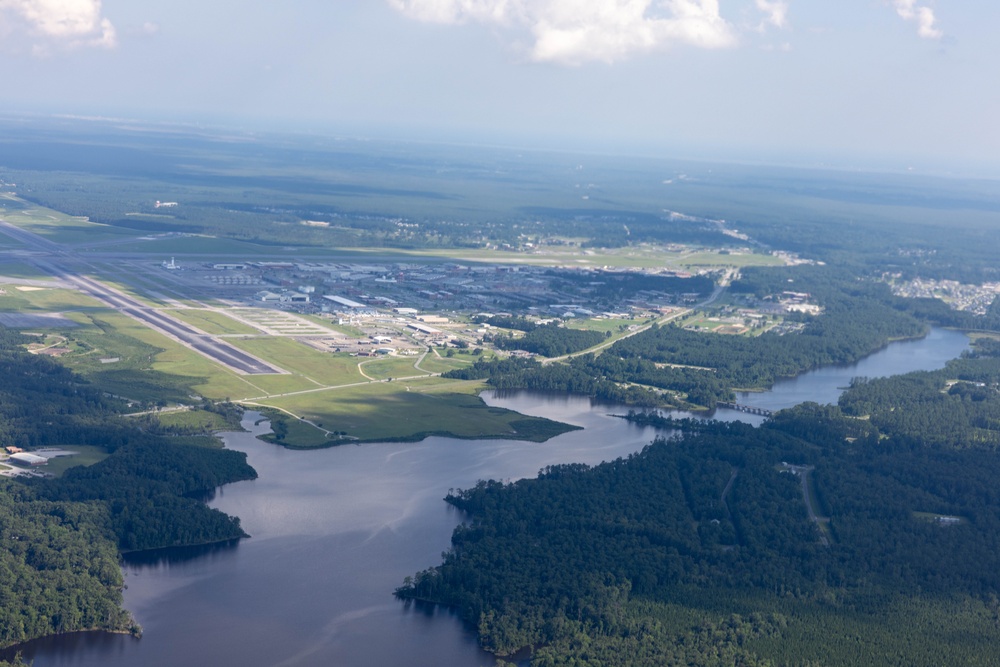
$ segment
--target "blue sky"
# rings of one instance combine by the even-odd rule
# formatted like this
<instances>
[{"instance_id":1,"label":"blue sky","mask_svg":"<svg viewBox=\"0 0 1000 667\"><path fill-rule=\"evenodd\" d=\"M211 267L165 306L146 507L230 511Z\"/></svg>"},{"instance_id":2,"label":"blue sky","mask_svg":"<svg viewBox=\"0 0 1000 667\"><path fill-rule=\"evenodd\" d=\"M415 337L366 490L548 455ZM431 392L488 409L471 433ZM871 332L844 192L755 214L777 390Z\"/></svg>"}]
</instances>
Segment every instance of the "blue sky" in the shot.
<instances>
[{"instance_id":1,"label":"blue sky","mask_svg":"<svg viewBox=\"0 0 1000 667\"><path fill-rule=\"evenodd\" d=\"M693 157L850 165L1000 173L1000 85L996 84L1000 53L1000 2L984 0L577 0L73 0L0 0L0 56L5 64L0 96L4 111L133 117L258 127Z\"/></svg>"}]
</instances>

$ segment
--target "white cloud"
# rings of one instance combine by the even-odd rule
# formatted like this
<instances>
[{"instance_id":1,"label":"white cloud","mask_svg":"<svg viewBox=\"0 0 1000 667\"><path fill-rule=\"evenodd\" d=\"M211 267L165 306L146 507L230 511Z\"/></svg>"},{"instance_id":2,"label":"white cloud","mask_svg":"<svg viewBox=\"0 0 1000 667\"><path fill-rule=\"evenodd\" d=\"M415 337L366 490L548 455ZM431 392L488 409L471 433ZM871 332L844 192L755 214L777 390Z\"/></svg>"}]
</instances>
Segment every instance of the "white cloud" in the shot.
<instances>
[{"instance_id":1,"label":"white cloud","mask_svg":"<svg viewBox=\"0 0 1000 667\"><path fill-rule=\"evenodd\" d=\"M113 24L101 15L101 0L0 0L0 14L18 21L34 38L40 38L50 44L61 44L72 47L89 46L111 48L117 45L117 36ZM35 44L35 53L47 52L48 44Z\"/></svg>"},{"instance_id":2,"label":"white cloud","mask_svg":"<svg viewBox=\"0 0 1000 667\"><path fill-rule=\"evenodd\" d=\"M787 24L788 3L782 0L755 0L756 8L765 15L764 22L760 27L763 28L769 25L779 28L784 28Z\"/></svg>"},{"instance_id":3,"label":"white cloud","mask_svg":"<svg viewBox=\"0 0 1000 667\"><path fill-rule=\"evenodd\" d=\"M943 35L942 31L936 27L936 18L932 9L927 6L916 6L916 0L893 0L893 4L898 15L905 20L917 22L918 36L927 39L940 39Z\"/></svg>"},{"instance_id":4,"label":"white cloud","mask_svg":"<svg viewBox=\"0 0 1000 667\"><path fill-rule=\"evenodd\" d=\"M408 17L423 21L454 24L472 21L528 30L534 40L528 52L532 60L574 65L591 61L614 62L635 54L682 44L705 48L724 48L734 46L738 40L732 26L720 16L718 0L573 0L388 0L389 4Z\"/></svg>"}]
</instances>

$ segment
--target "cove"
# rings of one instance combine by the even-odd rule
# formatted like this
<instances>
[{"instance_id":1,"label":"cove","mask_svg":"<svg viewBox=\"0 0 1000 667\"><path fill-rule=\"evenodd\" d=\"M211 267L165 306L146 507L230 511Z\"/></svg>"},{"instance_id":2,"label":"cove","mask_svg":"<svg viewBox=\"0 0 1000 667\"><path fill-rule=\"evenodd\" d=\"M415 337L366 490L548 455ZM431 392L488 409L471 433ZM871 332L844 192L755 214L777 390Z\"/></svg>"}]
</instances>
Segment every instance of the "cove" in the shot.
<instances>
[{"instance_id":1,"label":"cove","mask_svg":"<svg viewBox=\"0 0 1000 667\"><path fill-rule=\"evenodd\" d=\"M502 440L466 441L432 437L418 443L369 444L310 451L284 450L256 439L255 414L247 414L243 425L251 432L224 434L227 446L247 453L260 478L220 488L209 504L239 517L252 538L238 543L130 557L124 564L126 579L125 603L146 630L142 639L99 633L85 633L47 638L19 647L37 667L103 667L197 665L335 665L339 666L438 665L469 667L494 664L493 657L479 650L474 637L448 610L400 603L391 594L406 576L439 563L461 515L441 500L450 488L467 487L484 478L511 480L534 475L545 465L574 462L594 464L640 450L657 433L607 415L627 408L593 404L586 398L519 393L483 396L490 404L583 426L585 430L566 433L541 444ZM922 340L894 343L851 367L822 369L777 383L773 391L742 396L739 402L782 401L756 404L773 410L807 400L833 402L854 375L872 377L940 367L969 347L962 333L936 330ZM742 413L719 410L718 418L748 418Z\"/></svg>"}]
</instances>

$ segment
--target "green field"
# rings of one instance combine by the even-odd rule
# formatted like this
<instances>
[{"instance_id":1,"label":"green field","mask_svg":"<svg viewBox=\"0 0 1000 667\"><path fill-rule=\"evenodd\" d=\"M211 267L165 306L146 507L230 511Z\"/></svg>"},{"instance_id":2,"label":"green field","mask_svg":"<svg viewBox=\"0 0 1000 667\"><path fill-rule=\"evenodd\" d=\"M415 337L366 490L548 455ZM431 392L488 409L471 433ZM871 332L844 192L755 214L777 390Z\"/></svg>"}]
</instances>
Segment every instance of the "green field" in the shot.
<instances>
[{"instance_id":1,"label":"green field","mask_svg":"<svg viewBox=\"0 0 1000 667\"><path fill-rule=\"evenodd\" d=\"M4 287L6 294L0 295L0 311L34 313L58 313L67 311L95 312L106 308L87 296L76 291L59 288L38 288L26 286L14 286L8 285Z\"/></svg>"},{"instance_id":2,"label":"green field","mask_svg":"<svg viewBox=\"0 0 1000 667\"><path fill-rule=\"evenodd\" d=\"M125 240L139 235L138 232L91 222L85 218L67 215L51 209L31 204L19 199L10 199L6 197L0 203L0 213L5 221L40 235L53 242L65 244L95 243L112 240Z\"/></svg>"},{"instance_id":3,"label":"green field","mask_svg":"<svg viewBox=\"0 0 1000 667\"><path fill-rule=\"evenodd\" d=\"M482 383L447 381L434 378L402 382L384 382L260 401L261 405L277 408L315 423L328 431L344 431L351 437L366 441L417 440L428 435L447 435L460 438L510 438L541 441L571 428L548 420L529 417L504 409L488 407L478 396ZM294 441L290 431L286 446L316 446L317 435L308 440ZM319 443L327 444L324 436Z\"/></svg>"},{"instance_id":4,"label":"green field","mask_svg":"<svg viewBox=\"0 0 1000 667\"><path fill-rule=\"evenodd\" d=\"M290 338L277 337L229 338L231 344L270 362L287 371L297 374L311 383L311 387L341 385L365 380L357 371L358 360L345 354L334 354L320 351ZM259 380L264 381L265 376L253 377L255 384Z\"/></svg>"},{"instance_id":5,"label":"green field","mask_svg":"<svg viewBox=\"0 0 1000 667\"><path fill-rule=\"evenodd\" d=\"M398 357L394 356L386 356L364 361L359 364L359 369L363 370L364 374L376 380L384 380L392 378L408 377L426 374L413 366L419 357L413 356Z\"/></svg>"},{"instance_id":6,"label":"green field","mask_svg":"<svg viewBox=\"0 0 1000 667\"><path fill-rule=\"evenodd\" d=\"M443 356L439 356L432 353L428 353L419 364L421 370L431 373L443 373L448 371L466 367L477 361L478 357L470 355L458 354L452 357Z\"/></svg>"},{"instance_id":7,"label":"green field","mask_svg":"<svg viewBox=\"0 0 1000 667\"><path fill-rule=\"evenodd\" d=\"M159 413L154 415L156 420L162 427L180 429L185 431L209 433L233 428L222 415L205 410L197 409L191 409Z\"/></svg>"},{"instance_id":8,"label":"green field","mask_svg":"<svg viewBox=\"0 0 1000 667\"><path fill-rule=\"evenodd\" d=\"M200 309L176 309L169 311L171 315L198 328L207 333L215 335L226 335L241 334L252 335L261 333L257 329L229 317L222 312Z\"/></svg>"},{"instance_id":9,"label":"green field","mask_svg":"<svg viewBox=\"0 0 1000 667\"><path fill-rule=\"evenodd\" d=\"M474 357L460 354L450 357L426 356L422 371L413 367L419 357L381 357L363 361L369 382L358 371L359 358L321 352L290 338L262 337L229 339L236 345L290 372L282 375L240 376L129 318L68 290L41 290L7 297L11 310L39 311L74 309L73 318L81 325L67 333L65 345L72 351L61 360L109 392L141 402L187 403L194 394L214 399L249 399L254 404L273 406L322 425L326 431L346 431L351 437L365 440L412 439L434 433L466 438L493 437L543 439L563 431L561 426L486 406L475 394L481 385L430 378L404 381L387 379L441 372L469 364ZM171 412L156 416L163 426L212 430L226 426L216 414L200 412ZM331 444L326 433L292 419L286 444L314 446ZM239 326L234 320L213 311L181 310L185 320L203 328Z\"/></svg>"},{"instance_id":10,"label":"green field","mask_svg":"<svg viewBox=\"0 0 1000 667\"><path fill-rule=\"evenodd\" d=\"M65 450L75 452L74 456L65 456L53 457L41 470L57 477L62 475L67 469L78 466L89 466L107 458L109 454L102 448L93 446L71 445L66 445Z\"/></svg>"},{"instance_id":11,"label":"green field","mask_svg":"<svg viewBox=\"0 0 1000 667\"><path fill-rule=\"evenodd\" d=\"M27 263L16 261L0 261L0 276L16 278L44 280L52 277L41 271L36 267ZM4 240L9 237L4 236L0 236L0 240Z\"/></svg>"}]
</instances>

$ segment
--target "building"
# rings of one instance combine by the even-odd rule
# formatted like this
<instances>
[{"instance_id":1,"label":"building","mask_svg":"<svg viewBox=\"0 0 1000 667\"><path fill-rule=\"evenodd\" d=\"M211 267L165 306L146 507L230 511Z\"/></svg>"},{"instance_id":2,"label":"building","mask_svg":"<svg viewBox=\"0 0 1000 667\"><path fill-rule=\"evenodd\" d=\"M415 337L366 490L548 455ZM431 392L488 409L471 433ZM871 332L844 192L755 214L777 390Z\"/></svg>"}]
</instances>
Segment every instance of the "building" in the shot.
<instances>
[{"instance_id":1,"label":"building","mask_svg":"<svg viewBox=\"0 0 1000 667\"><path fill-rule=\"evenodd\" d=\"M324 295L324 299L328 300L344 308L349 309L356 310L369 309L369 306L346 298L334 295Z\"/></svg>"},{"instance_id":2,"label":"building","mask_svg":"<svg viewBox=\"0 0 1000 667\"><path fill-rule=\"evenodd\" d=\"M9 456L8 461L23 466L29 466L31 467L44 465L49 461L46 458L25 452L19 452Z\"/></svg>"}]
</instances>

